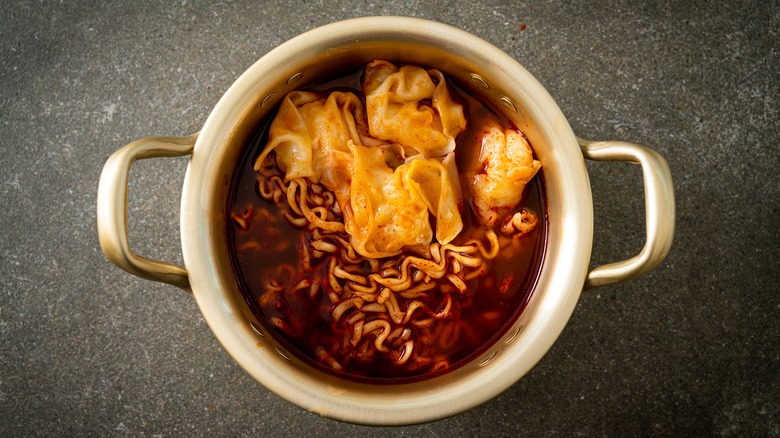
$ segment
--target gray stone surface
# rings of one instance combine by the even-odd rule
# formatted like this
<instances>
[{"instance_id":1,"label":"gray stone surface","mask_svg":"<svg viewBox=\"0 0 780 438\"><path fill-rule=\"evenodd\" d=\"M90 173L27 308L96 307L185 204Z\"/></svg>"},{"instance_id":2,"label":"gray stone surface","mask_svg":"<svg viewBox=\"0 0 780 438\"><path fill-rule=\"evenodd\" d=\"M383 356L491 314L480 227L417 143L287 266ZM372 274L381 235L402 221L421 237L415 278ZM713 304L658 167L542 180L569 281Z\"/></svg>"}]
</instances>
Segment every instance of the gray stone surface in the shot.
<instances>
[{"instance_id":1,"label":"gray stone surface","mask_svg":"<svg viewBox=\"0 0 780 438\"><path fill-rule=\"evenodd\" d=\"M201 436L357 436L662 435L780 436L780 192L779 161L780 7L777 1L573 1L530 2L415 0L251 2L5 2L0 13L0 436ZM278 44L308 29L341 19L366 15L412 15L452 24L490 41L525 65L548 89L581 137L600 139L624 139L651 146L667 158L674 176L678 216L674 247L663 265L640 279L584 294L562 336L536 368L496 399L451 419L406 428L369 428L322 419L285 402L256 383L236 365L215 340L190 297L172 287L137 279L107 262L100 251L94 222L97 183L104 159L125 143L149 135L182 135L198 130L224 91L253 62ZM178 204L186 160L170 159L138 163L130 177L130 237L138 253L181 263L178 235ZM589 163L597 213L593 265L624 258L640 249L644 237L641 174L634 165Z\"/></svg>"}]
</instances>

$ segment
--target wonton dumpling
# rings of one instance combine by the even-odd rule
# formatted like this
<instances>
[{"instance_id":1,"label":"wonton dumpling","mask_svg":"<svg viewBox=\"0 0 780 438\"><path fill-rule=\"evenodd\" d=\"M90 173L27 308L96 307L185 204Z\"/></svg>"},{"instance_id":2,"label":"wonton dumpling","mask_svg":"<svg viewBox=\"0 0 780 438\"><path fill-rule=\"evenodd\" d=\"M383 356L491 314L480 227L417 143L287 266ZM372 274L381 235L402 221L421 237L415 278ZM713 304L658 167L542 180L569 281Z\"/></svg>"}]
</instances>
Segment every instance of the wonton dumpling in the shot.
<instances>
[{"instance_id":1,"label":"wonton dumpling","mask_svg":"<svg viewBox=\"0 0 780 438\"><path fill-rule=\"evenodd\" d=\"M259 169L264 159L272 150L276 150L276 159L279 166L285 173L285 179L290 180L300 177L308 177L314 182L319 182L333 153L338 152L350 153L346 141L351 140L360 143L361 134L358 127L363 118L363 107L359 98L351 93L333 92L326 98L311 92L292 91L285 96L279 110L270 127L268 144L255 163L255 170Z\"/></svg>"},{"instance_id":2,"label":"wonton dumpling","mask_svg":"<svg viewBox=\"0 0 780 438\"><path fill-rule=\"evenodd\" d=\"M409 192L404 188L401 173L395 173L385 164L381 149L367 147L350 142L349 147L353 151L354 163L352 175L350 203L346 209L350 214L345 214L345 227L350 236L352 245L358 253L367 257L376 258L396 255L405 247L421 249L431 243L432 233L428 218L428 208L422 200L411 198Z\"/></svg>"},{"instance_id":3,"label":"wonton dumpling","mask_svg":"<svg viewBox=\"0 0 780 438\"><path fill-rule=\"evenodd\" d=\"M322 184L334 193L339 201L346 202L349 196L349 187L348 183L351 170L352 153L347 146L348 141L360 142L361 134L359 126L365 126L362 103L358 97L351 93L333 92L326 98L311 92L292 91L285 96L279 110L270 127L268 144L255 163L255 170L259 169L268 153L274 150L279 167L285 172L285 181L306 176L313 182Z\"/></svg>"},{"instance_id":4,"label":"wonton dumpling","mask_svg":"<svg viewBox=\"0 0 780 438\"><path fill-rule=\"evenodd\" d=\"M349 141L360 143L361 135L359 125L365 127L362 104L359 98L352 93L332 92L326 101L318 101L304 107L303 112L310 126L310 130L315 133L312 143L315 175L312 181L321 183L329 190L333 191L340 205L345 205L349 196L349 184L353 158L352 153L347 145Z\"/></svg>"},{"instance_id":5,"label":"wonton dumpling","mask_svg":"<svg viewBox=\"0 0 780 438\"><path fill-rule=\"evenodd\" d=\"M462 229L463 225L459 209L459 191L452 186L453 179L448 168L442 162L421 157L415 158L393 170L385 164L381 149L356 145L350 141L349 146L354 152L354 161L352 177L350 202L345 215L345 227L351 238L351 242L356 251L362 255L375 258L395 255L406 249L423 254L427 253L433 234L429 219L429 211L436 219L436 239L443 244L451 242Z\"/></svg>"},{"instance_id":6,"label":"wonton dumpling","mask_svg":"<svg viewBox=\"0 0 780 438\"><path fill-rule=\"evenodd\" d=\"M428 72L431 77L436 79L436 88L432 97L432 104L439 116L443 133L454 140L466 127L467 124L462 105L456 103L453 99L446 84L446 80L442 72L438 70L431 70Z\"/></svg>"},{"instance_id":7,"label":"wonton dumpling","mask_svg":"<svg viewBox=\"0 0 780 438\"><path fill-rule=\"evenodd\" d=\"M276 150L276 160L278 165L285 173L285 179L289 180L299 177L315 177L312 159L312 137L300 108L319 99L316 94L304 92L291 92L284 97L278 113L272 122L269 132L269 141L264 150L255 162L254 169L259 170L268 155L272 150Z\"/></svg>"},{"instance_id":8,"label":"wonton dumpling","mask_svg":"<svg viewBox=\"0 0 780 438\"><path fill-rule=\"evenodd\" d=\"M498 209L515 207L520 202L524 187L533 177L541 167L541 163L533 158L533 152L525 137L517 131L510 129L504 131L496 124L490 124L482 140L480 160L485 165L485 172L475 176L472 185L472 191L479 221L489 226L493 226L498 221Z\"/></svg>"},{"instance_id":9,"label":"wonton dumpling","mask_svg":"<svg viewBox=\"0 0 780 438\"><path fill-rule=\"evenodd\" d=\"M457 174L451 176L451 170L442 163L431 159L417 158L397 168L395 172L402 175L404 186L414 199L421 199L428 208L429 212L436 218L436 238L439 243L446 244L450 242L459 234L463 227L459 209L461 203L459 185L457 181ZM457 189L453 187L453 181L456 182Z\"/></svg>"},{"instance_id":10,"label":"wonton dumpling","mask_svg":"<svg viewBox=\"0 0 780 438\"><path fill-rule=\"evenodd\" d=\"M370 136L383 140L398 143L405 147L412 148L426 157L444 156L455 149L455 137L466 128L466 121L462 107L453 100L447 87L445 78L441 72L434 70L428 72L420 67L407 65L399 68L390 62L376 59L367 65L363 82L363 90L366 95L366 106ZM427 99L431 100L430 105L420 102Z\"/></svg>"}]
</instances>

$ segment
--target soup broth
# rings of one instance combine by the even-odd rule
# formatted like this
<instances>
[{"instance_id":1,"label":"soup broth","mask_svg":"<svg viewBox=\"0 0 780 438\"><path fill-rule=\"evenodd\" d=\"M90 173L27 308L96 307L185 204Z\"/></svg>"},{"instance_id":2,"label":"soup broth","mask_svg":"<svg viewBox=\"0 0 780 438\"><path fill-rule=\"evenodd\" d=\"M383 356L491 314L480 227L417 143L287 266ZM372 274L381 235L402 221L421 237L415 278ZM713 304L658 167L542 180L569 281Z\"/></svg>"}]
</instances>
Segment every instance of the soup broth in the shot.
<instances>
[{"instance_id":1,"label":"soup broth","mask_svg":"<svg viewBox=\"0 0 780 438\"><path fill-rule=\"evenodd\" d=\"M321 215L328 223L346 220L334 194L322 185L309 181L305 189L286 180L279 158L265 159L259 173L256 162L268 144L272 116L259 127L245 148L232 180L232 197L228 203L227 240L231 262L240 291L258 319L292 353L305 362L325 372L353 380L377 383L399 383L429 378L457 368L479 355L506 332L523 310L532 293L542 262L547 232L547 218L543 183L539 174L525 185L519 205L495 209L496 217L489 226L480 218L472 187L475 175L486 172L485 152L481 150L488 126L499 126L501 130L520 132L508 121L462 88L449 83L452 100L463 108L466 126L455 138L454 165L457 169L458 208L463 228L448 244L440 244L435 236L428 252L408 245L392 256L361 256L353 245L355 238L344 230L321 230L294 208L307 196L307 202L323 207ZM306 90L326 97L335 91L353 93L366 103L364 71L350 72ZM439 276L422 261L444 266L445 272ZM438 232L441 216L429 218L430 229ZM405 289L394 286L403 280L410 284ZM516 215L518 227L527 226L520 231L511 225Z\"/></svg>"}]
</instances>

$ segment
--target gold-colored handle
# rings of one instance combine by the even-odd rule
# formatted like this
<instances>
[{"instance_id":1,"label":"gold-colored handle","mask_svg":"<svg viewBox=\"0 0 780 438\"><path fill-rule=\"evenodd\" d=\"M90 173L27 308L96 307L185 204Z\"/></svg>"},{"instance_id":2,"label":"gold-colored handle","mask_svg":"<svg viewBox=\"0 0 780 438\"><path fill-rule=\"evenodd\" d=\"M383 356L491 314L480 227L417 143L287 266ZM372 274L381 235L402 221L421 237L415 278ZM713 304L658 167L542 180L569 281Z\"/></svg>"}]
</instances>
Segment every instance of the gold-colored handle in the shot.
<instances>
[{"instance_id":1,"label":"gold-colored handle","mask_svg":"<svg viewBox=\"0 0 780 438\"><path fill-rule=\"evenodd\" d=\"M137 255L130 249L127 228L127 205L128 179L130 168L137 159L191 155L198 133L183 137L151 137L138 140L123 147L110 156L103 168L98 189L97 208L97 225L100 244L105 256L112 262L121 268L140 277L173 285L190 292L189 278L185 269L171 264L150 259Z\"/></svg>"},{"instance_id":2,"label":"gold-colored handle","mask_svg":"<svg viewBox=\"0 0 780 438\"><path fill-rule=\"evenodd\" d=\"M591 141L578 138L579 145L585 158L598 161L624 161L641 165L643 173L646 223L646 242L640 253L629 259L597 267L588 273L584 288L588 289L617 283L638 277L652 269L662 262L670 250L673 239L675 222L675 208L672 178L668 165L661 155L646 147L631 143L619 141Z\"/></svg>"}]
</instances>

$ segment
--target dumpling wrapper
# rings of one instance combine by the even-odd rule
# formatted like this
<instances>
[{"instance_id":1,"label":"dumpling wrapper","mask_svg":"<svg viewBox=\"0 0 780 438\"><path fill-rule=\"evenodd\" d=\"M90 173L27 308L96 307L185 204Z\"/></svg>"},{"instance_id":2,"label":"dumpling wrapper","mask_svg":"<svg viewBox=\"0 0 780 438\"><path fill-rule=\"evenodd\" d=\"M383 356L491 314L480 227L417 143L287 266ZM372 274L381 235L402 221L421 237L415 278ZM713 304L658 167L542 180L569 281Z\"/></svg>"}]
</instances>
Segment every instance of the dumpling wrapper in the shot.
<instances>
[{"instance_id":1,"label":"dumpling wrapper","mask_svg":"<svg viewBox=\"0 0 780 438\"><path fill-rule=\"evenodd\" d=\"M436 219L436 238L439 243L446 244L450 242L459 234L463 227L460 211L461 204L460 189L457 179L457 174L452 175L451 170L441 162L429 159L419 158L412 160L396 169L395 173L401 174L405 188L415 200L419 199L427 205L428 210ZM453 187L453 181L458 188Z\"/></svg>"},{"instance_id":2,"label":"dumpling wrapper","mask_svg":"<svg viewBox=\"0 0 780 438\"><path fill-rule=\"evenodd\" d=\"M484 164L485 172L475 175L471 188L479 222L492 227L498 220L498 210L515 208L519 203L525 186L535 175L541 167L541 163L533 158L533 152L525 137L518 131L510 129L504 131L496 124L491 124L482 139L481 150L479 159Z\"/></svg>"},{"instance_id":3,"label":"dumpling wrapper","mask_svg":"<svg viewBox=\"0 0 780 438\"><path fill-rule=\"evenodd\" d=\"M352 175L350 203L343 209L351 212L349 220L345 217L345 227L351 238L350 241L355 250L362 255L371 258L389 257L400 253L404 247L419 251L426 251L432 239L432 232L428 217L428 208L422 200L411 198L410 193L404 188L402 174L394 172L385 162L380 149L367 147L350 142L349 147L353 151L354 163Z\"/></svg>"},{"instance_id":4,"label":"dumpling wrapper","mask_svg":"<svg viewBox=\"0 0 780 438\"><path fill-rule=\"evenodd\" d=\"M350 201L345 209L345 227L350 236L350 242L357 252L366 257L377 258L395 256L405 249L421 254L427 254L433 235L428 213L436 217L436 238L442 244L449 243L461 230L463 225L459 210L457 192L452 186L452 178L444 164L435 160L417 158L393 170L384 162L381 149L348 143L354 157Z\"/></svg>"},{"instance_id":5,"label":"dumpling wrapper","mask_svg":"<svg viewBox=\"0 0 780 438\"><path fill-rule=\"evenodd\" d=\"M266 158L271 151L276 151L276 163L285 173L285 181L300 177L316 178L313 166L312 147L312 136L300 108L321 98L315 94L306 92L291 92L284 97L279 110L269 129L269 141L264 150L256 160L254 166L255 171L260 170Z\"/></svg>"},{"instance_id":6,"label":"dumpling wrapper","mask_svg":"<svg viewBox=\"0 0 780 438\"><path fill-rule=\"evenodd\" d=\"M349 199L349 181L352 163L352 153L347 146L348 141L360 142L362 131L366 130L362 102L355 94L342 92L332 92L326 99L317 93L294 91L286 95L269 129L269 141L265 149L255 162L254 170L259 170L270 151L275 151L277 163L280 169L284 171L286 181L305 177L316 183L321 183L335 194L341 205Z\"/></svg>"},{"instance_id":7,"label":"dumpling wrapper","mask_svg":"<svg viewBox=\"0 0 780 438\"><path fill-rule=\"evenodd\" d=\"M367 65L363 82L363 90L366 95L366 105L369 133L375 138L400 144L408 148L412 148L426 157L441 157L455 150L455 138L467 127L462 105L454 101L449 91L443 74L436 70L427 71L419 67L410 65L399 67L387 61L375 60ZM430 98L430 105L420 102Z\"/></svg>"}]
</instances>

